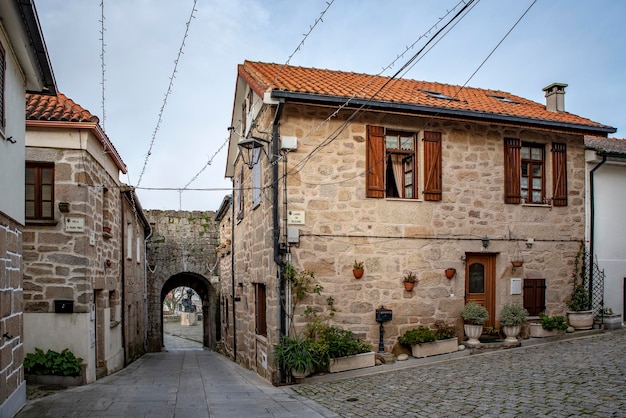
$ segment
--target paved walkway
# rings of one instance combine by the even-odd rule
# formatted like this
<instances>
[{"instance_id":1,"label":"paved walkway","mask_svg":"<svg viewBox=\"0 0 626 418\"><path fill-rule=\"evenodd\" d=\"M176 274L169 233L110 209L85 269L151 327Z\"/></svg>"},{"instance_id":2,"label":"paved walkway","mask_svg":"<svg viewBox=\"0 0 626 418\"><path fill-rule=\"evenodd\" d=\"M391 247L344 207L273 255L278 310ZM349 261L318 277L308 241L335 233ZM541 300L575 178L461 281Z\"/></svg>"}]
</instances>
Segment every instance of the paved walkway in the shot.
<instances>
[{"instance_id":1,"label":"paved walkway","mask_svg":"<svg viewBox=\"0 0 626 418\"><path fill-rule=\"evenodd\" d=\"M386 366L316 377L301 385L288 387L274 387L256 375L218 354L203 349L171 349L167 352L147 354L123 370L89 385L72 389L30 402L16 417L335 417L626 417L626 329L577 338L550 342L533 340L524 347L470 355L462 352L429 362L413 361L397 363L391 369Z\"/></svg>"}]
</instances>

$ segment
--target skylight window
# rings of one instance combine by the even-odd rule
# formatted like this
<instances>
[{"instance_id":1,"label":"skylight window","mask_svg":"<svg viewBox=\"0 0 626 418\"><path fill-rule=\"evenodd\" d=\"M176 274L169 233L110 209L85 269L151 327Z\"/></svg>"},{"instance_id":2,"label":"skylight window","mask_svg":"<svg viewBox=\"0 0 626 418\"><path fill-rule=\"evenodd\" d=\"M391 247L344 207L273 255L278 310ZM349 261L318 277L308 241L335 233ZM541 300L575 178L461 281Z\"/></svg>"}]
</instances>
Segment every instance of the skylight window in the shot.
<instances>
[{"instance_id":1,"label":"skylight window","mask_svg":"<svg viewBox=\"0 0 626 418\"><path fill-rule=\"evenodd\" d=\"M426 90L420 90L425 93L431 97L439 99L448 100L459 100L439 92L432 91Z\"/></svg>"},{"instance_id":2,"label":"skylight window","mask_svg":"<svg viewBox=\"0 0 626 418\"><path fill-rule=\"evenodd\" d=\"M490 97L492 97L496 99L506 103L518 104L520 103L516 101L506 97L497 95L490 95Z\"/></svg>"}]
</instances>

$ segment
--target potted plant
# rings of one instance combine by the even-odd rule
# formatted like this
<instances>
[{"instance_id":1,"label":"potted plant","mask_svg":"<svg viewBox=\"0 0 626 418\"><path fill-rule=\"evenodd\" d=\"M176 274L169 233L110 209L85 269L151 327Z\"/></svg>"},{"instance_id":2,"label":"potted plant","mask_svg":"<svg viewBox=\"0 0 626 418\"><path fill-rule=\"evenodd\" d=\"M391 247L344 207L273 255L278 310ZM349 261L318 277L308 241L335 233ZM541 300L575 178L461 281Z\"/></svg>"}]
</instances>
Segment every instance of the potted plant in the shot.
<instances>
[{"instance_id":1,"label":"potted plant","mask_svg":"<svg viewBox=\"0 0 626 418\"><path fill-rule=\"evenodd\" d=\"M412 291L417 281L417 277L412 271L408 271L403 278L403 283L406 291Z\"/></svg>"},{"instance_id":2,"label":"potted plant","mask_svg":"<svg viewBox=\"0 0 626 418\"><path fill-rule=\"evenodd\" d=\"M528 316L528 311L522 306L518 304L505 304L501 309L499 322L506 337L504 341L507 343L518 343L517 337L521 330L521 326L526 320Z\"/></svg>"},{"instance_id":3,"label":"potted plant","mask_svg":"<svg viewBox=\"0 0 626 418\"><path fill-rule=\"evenodd\" d=\"M607 330L618 329L622 327L622 318L621 314L614 313L611 307L607 307L602 310L602 316L603 328Z\"/></svg>"},{"instance_id":4,"label":"potted plant","mask_svg":"<svg viewBox=\"0 0 626 418\"><path fill-rule=\"evenodd\" d=\"M352 331L339 328L335 326L322 326L318 331L314 345L318 348L318 353L320 357L318 361L320 368L331 372L331 373L373 366L375 365L375 354L370 343L357 338Z\"/></svg>"},{"instance_id":5,"label":"potted plant","mask_svg":"<svg viewBox=\"0 0 626 418\"><path fill-rule=\"evenodd\" d=\"M291 337L285 335L282 336L279 344L275 345L274 350L274 354L277 364L286 370L291 372L294 378L304 378L314 371L316 365L316 361L311 346L311 341L301 336Z\"/></svg>"},{"instance_id":6,"label":"potted plant","mask_svg":"<svg viewBox=\"0 0 626 418\"><path fill-rule=\"evenodd\" d=\"M564 316L559 315L555 316L549 316L542 312L539 315L541 322L539 323L530 323L530 337L540 338L561 335L562 335L568 327Z\"/></svg>"},{"instance_id":7,"label":"potted plant","mask_svg":"<svg viewBox=\"0 0 626 418\"><path fill-rule=\"evenodd\" d=\"M455 328L440 320L435 322L433 330L424 326L420 326L416 329L406 331L403 335L398 338L398 343L411 347L413 357L421 358L429 356L443 354L453 352L458 350Z\"/></svg>"},{"instance_id":8,"label":"potted plant","mask_svg":"<svg viewBox=\"0 0 626 418\"><path fill-rule=\"evenodd\" d=\"M353 266L353 274L356 279L358 279L362 277L364 272L364 262L355 260Z\"/></svg>"},{"instance_id":9,"label":"potted plant","mask_svg":"<svg viewBox=\"0 0 626 418\"><path fill-rule=\"evenodd\" d=\"M588 290L584 284L587 283L586 276L586 252L584 243L581 243L579 250L574 262L575 270L573 274L573 289L571 299L566 303L568 308L567 314L569 324L577 330L591 329L593 326L593 310L590 309L590 299Z\"/></svg>"},{"instance_id":10,"label":"potted plant","mask_svg":"<svg viewBox=\"0 0 626 418\"><path fill-rule=\"evenodd\" d=\"M451 279L456 275L456 269L454 268L446 268L445 273L446 278Z\"/></svg>"},{"instance_id":11,"label":"potted plant","mask_svg":"<svg viewBox=\"0 0 626 418\"><path fill-rule=\"evenodd\" d=\"M478 339L482 333L484 323L488 320L489 316L488 312L485 307L482 306L473 301L471 301L465 305L461 312L461 315L464 321L464 331L468 338L467 344L472 345L477 345L480 343Z\"/></svg>"}]
</instances>

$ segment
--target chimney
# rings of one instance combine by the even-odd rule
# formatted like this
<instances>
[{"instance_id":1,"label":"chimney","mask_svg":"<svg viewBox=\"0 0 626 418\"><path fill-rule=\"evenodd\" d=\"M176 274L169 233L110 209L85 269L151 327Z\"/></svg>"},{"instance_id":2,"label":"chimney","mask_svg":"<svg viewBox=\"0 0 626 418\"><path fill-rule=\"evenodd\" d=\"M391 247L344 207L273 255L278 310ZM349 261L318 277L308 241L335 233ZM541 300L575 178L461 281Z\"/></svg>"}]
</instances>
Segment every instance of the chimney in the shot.
<instances>
[{"instance_id":1,"label":"chimney","mask_svg":"<svg viewBox=\"0 0 626 418\"><path fill-rule=\"evenodd\" d=\"M569 85L562 83L553 83L548 86L543 88L544 93L545 91L546 103L546 108L548 111L561 113L565 111L564 106L564 102L565 88Z\"/></svg>"}]
</instances>

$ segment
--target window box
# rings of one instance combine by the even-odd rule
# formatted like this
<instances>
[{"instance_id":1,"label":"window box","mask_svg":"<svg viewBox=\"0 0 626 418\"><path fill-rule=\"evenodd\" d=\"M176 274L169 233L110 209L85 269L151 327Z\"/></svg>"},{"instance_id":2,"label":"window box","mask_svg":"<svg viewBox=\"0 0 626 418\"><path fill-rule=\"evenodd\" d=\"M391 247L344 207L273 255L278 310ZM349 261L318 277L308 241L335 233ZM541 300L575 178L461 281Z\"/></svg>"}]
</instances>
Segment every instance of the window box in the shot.
<instances>
[{"instance_id":1,"label":"window box","mask_svg":"<svg viewBox=\"0 0 626 418\"><path fill-rule=\"evenodd\" d=\"M541 323L530 323L529 325L530 333L530 337L539 338L551 337L565 334L565 330L561 330L557 329L548 331L549 330L544 329Z\"/></svg>"},{"instance_id":2,"label":"window box","mask_svg":"<svg viewBox=\"0 0 626 418\"><path fill-rule=\"evenodd\" d=\"M330 360L329 371L333 373L362 368L375 366L375 354L372 350L370 352L349 356L337 358L333 358Z\"/></svg>"},{"instance_id":3,"label":"window box","mask_svg":"<svg viewBox=\"0 0 626 418\"><path fill-rule=\"evenodd\" d=\"M412 350L412 356L418 358L423 358L425 357L456 352L458 349L458 341L456 337L453 338L413 345L411 346Z\"/></svg>"}]
</instances>

